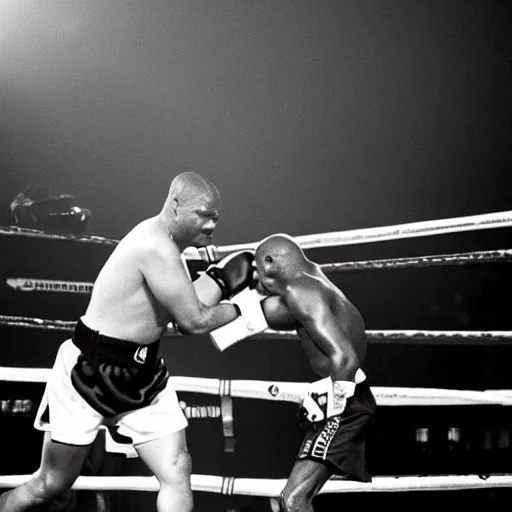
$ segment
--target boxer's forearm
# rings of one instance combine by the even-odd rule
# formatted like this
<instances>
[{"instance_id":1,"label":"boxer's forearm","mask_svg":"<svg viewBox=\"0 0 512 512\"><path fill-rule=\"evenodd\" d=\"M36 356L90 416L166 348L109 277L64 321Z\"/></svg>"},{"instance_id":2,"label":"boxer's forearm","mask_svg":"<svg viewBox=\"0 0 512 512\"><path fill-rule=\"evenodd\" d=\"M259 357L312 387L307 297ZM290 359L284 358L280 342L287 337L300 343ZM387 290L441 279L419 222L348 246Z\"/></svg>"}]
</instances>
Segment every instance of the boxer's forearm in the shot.
<instances>
[{"instance_id":1,"label":"boxer's forearm","mask_svg":"<svg viewBox=\"0 0 512 512\"><path fill-rule=\"evenodd\" d=\"M238 316L238 311L236 307L229 303L222 303L212 307L202 306L198 315L179 324L180 330L185 334L195 335L208 333L218 328L235 320Z\"/></svg>"}]
</instances>

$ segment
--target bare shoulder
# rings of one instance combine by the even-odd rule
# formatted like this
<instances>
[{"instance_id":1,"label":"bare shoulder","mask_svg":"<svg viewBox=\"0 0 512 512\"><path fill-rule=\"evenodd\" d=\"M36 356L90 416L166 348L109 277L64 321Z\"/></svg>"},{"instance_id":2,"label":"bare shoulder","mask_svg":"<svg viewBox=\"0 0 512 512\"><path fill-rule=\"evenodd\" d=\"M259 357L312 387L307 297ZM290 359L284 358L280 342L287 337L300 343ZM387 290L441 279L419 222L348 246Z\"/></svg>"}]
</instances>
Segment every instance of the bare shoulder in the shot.
<instances>
[{"instance_id":1,"label":"bare shoulder","mask_svg":"<svg viewBox=\"0 0 512 512\"><path fill-rule=\"evenodd\" d=\"M311 275L306 275L297 279L291 284L287 290L286 302L291 311L300 318L311 317L315 317L325 309L329 308L330 297L332 290L323 280Z\"/></svg>"},{"instance_id":2,"label":"bare shoulder","mask_svg":"<svg viewBox=\"0 0 512 512\"><path fill-rule=\"evenodd\" d=\"M173 239L159 223L153 218L144 221L137 225L123 240L129 250L143 261L148 262L161 259L170 260L180 258L180 251Z\"/></svg>"}]
</instances>

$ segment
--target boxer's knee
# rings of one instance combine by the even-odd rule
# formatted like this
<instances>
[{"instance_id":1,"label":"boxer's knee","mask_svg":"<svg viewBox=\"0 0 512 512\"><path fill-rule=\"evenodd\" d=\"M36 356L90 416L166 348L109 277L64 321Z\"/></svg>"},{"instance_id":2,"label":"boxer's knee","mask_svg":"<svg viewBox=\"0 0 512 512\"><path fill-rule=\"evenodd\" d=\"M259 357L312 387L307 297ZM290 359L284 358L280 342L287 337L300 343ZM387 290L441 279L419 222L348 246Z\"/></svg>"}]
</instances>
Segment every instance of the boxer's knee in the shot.
<instances>
[{"instance_id":1,"label":"boxer's knee","mask_svg":"<svg viewBox=\"0 0 512 512\"><path fill-rule=\"evenodd\" d=\"M68 491L74 482L70 482L68 476L52 471L38 471L33 476L26 484L27 491L32 495L35 501L40 502L47 502Z\"/></svg>"},{"instance_id":2,"label":"boxer's knee","mask_svg":"<svg viewBox=\"0 0 512 512\"><path fill-rule=\"evenodd\" d=\"M159 480L160 486L157 501L158 512L191 512L193 508L193 497L190 480L192 469L192 463L190 455L187 451L181 451L166 467L165 472L156 475Z\"/></svg>"}]
</instances>

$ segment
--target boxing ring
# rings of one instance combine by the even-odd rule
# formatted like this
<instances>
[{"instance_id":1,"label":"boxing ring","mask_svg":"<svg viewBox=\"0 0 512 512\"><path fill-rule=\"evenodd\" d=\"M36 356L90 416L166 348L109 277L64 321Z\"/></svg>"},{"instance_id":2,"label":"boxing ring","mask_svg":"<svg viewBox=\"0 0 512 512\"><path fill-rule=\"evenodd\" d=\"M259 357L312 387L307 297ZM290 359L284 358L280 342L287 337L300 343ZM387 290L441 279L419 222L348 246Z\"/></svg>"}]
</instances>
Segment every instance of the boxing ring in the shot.
<instances>
[{"instance_id":1,"label":"boxing ring","mask_svg":"<svg viewBox=\"0 0 512 512\"><path fill-rule=\"evenodd\" d=\"M512 211L348 231L294 237L304 249L319 248L415 238L508 227L512 227ZM172 380L178 392L189 392L217 396L221 399L223 431L228 434L233 428L232 398L285 402L300 404L309 383L287 381L226 379L173 376ZM412 476L375 476L371 483L345 481L334 477L325 484L320 493L394 492L454 490L512 487L512 474L493 474L485 476L475 475ZM512 406L512 389L471 390L410 387L372 386L378 406L396 407L405 406L466 406L479 405ZM320 264L325 272L350 272L377 269L422 268L512 262L512 249L492 250L412 257ZM512 345L512 331L416 330L367 330L368 343L445 344L466 346L473 345L495 346ZM278 497L285 485L286 479L242 478L218 475L192 474L193 491L232 495L256 496L266 498ZM112 477L108 476L80 476L73 487L77 490L118 491L128 490L154 492L158 490L158 483L155 477L135 476ZM74 321L7 315L0 315L0 325L31 329L71 332L75 325ZM34 238L42 237L58 240L72 240L82 243L114 246L117 241L101 237L44 233L14 227L0 228L1 235ZM46 368L26 368L1 366L0 371L0 382L45 383L50 370ZM185 262L201 262L207 265L234 251L255 248L255 243L184 251ZM0 488L11 488L21 484L31 477L27 475L0 475ZM274 331L269 329L254 338L295 339L295 333ZM171 324L167 336L181 337ZM255 343L252 338L241 343ZM82 283L86 288L93 283Z\"/></svg>"}]
</instances>

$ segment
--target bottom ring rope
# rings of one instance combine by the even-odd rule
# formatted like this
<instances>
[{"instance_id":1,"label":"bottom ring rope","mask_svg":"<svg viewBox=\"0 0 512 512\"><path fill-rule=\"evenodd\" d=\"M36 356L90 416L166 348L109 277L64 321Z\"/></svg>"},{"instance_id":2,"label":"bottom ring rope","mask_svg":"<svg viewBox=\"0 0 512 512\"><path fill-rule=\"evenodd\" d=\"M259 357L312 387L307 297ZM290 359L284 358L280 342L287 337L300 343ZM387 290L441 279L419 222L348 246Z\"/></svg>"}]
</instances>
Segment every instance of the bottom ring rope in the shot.
<instances>
[{"instance_id":1,"label":"bottom ring rope","mask_svg":"<svg viewBox=\"0 0 512 512\"><path fill-rule=\"evenodd\" d=\"M325 484L320 493L390 492L456 490L512 487L512 474L500 474L487 477L476 475L417 476L395 477L390 476L382 477L375 477L371 483L363 483L351 481L332 479ZM207 492L228 495L241 495L265 497L278 497L286 483L286 479L255 479L228 477L209 475L191 475L192 490L200 492ZM132 476L118 477L120 476L106 477L80 476L72 487L76 490L120 491L136 491L157 492L159 488L158 480L154 477ZM0 488L14 488L26 482L32 475L6 475L0 477Z\"/></svg>"}]
</instances>

